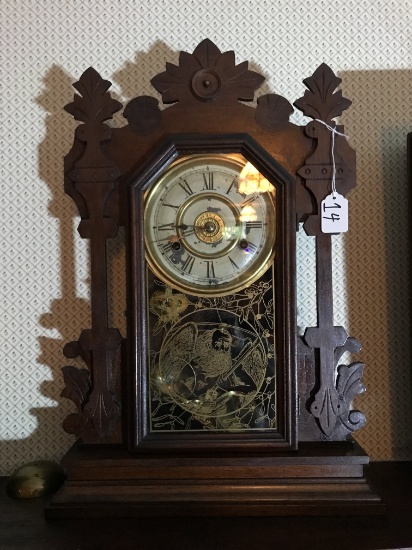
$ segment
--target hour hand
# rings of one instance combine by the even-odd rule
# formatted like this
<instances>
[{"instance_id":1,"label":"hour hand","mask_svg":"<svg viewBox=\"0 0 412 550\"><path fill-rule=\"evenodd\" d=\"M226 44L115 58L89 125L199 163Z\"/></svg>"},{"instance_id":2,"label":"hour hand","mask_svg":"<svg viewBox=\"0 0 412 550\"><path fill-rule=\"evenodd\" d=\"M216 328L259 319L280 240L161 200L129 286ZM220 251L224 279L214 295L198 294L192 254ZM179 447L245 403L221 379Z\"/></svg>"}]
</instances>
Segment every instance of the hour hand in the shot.
<instances>
[{"instance_id":1,"label":"hour hand","mask_svg":"<svg viewBox=\"0 0 412 550\"><path fill-rule=\"evenodd\" d=\"M174 234L161 238L157 239L152 242L157 242L159 243L165 241L167 241L171 243L178 243L186 237L195 233L196 229L192 226L194 228L189 231L185 231L184 234L180 235ZM184 227L188 227L190 226L186 226Z\"/></svg>"}]
</instances>

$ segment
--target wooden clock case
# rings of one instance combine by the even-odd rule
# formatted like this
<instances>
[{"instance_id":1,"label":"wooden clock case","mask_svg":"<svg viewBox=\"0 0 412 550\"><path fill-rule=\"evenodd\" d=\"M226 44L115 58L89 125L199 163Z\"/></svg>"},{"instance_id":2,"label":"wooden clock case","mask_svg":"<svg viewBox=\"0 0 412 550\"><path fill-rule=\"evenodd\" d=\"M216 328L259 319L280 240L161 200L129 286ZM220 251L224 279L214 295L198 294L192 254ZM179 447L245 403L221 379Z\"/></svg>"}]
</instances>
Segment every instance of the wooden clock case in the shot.
<instances>
[{"instance_id":1,"label":"wooden clock case","mask_svg":"<svg viewBox=\"0 0 412 550\"><path fill-rule=\"evenodd\" d=\"M339 365L343 352L359 352L361 344L333 323L332 261L331 235L320 231L321 201L329 194L334 164L337 190L343 196L355 186L355 154L343 136L335 135L334 163L331 152L333 120L351 104L336 89L341 80L323 63L305 83L308 89L294 105L312 120L304 127L288 122L294 107L283 97L272 93L258 97L256 106L248 106L264 77L248 69L247 61L236 65L233 51L223 53L209 40L203 40L192 54L180 52L179 65L166 64L166 70L151 81L155 89L162 94L163 104L174 104L161 110L155 97L143 96L130 100L123 113L129 124L119 129L105 124L122 106L107 91L111 84L90 67L74 86L80 92L65 109L82 123L76 130L73 147L65 159L65 191L76 202L81 218L79 235L90 240L92 326L64 348L66 358L81 356L88 369L62 368L66 386L61 394L74 402L78 411L65 418L64 429L79 439L63 460L68 480L45 509L49 517L172 515L272 515L381 513L382 502L371 490L362 471L369 458L350 436L366 422L363 414L350 408L353 398L362 391L362 364ZM144 190L179 156L191 153L240 153L276 185L279 199L277 256L283 259L276 270L276 292L280 302L277 323L279 334L279 433L274 437L223 436L153 437L147 427L147 382L145 351L144 245L142 227ZM316 245L316 278L317 324L298 336L296 326L296 233L300 223ZM106 243L122 225L126 227L127 278L127 335L124 339L118 330L108 326Z\"/></svg>"}]
</instances>

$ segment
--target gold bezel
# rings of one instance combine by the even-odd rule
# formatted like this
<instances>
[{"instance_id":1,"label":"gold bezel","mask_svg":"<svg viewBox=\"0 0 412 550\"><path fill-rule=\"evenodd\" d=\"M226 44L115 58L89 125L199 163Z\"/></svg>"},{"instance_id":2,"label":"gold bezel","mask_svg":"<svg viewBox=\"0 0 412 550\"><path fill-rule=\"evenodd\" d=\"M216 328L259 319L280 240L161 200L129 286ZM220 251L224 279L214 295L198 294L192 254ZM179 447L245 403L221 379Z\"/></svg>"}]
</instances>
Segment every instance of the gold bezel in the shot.
<instances>
[{"instance_id":1,"label":"gold bezel","mask_svg":"<svg viewBox=\"0 0 412 550\"><path fill-rule=\"evenodd\" d=\"M147 237L150 233L149 226L150 215L146 214L154 207L159 190L172 181L179 177L182 172L193 166L200 166L211 163L234 169L240 174L247 162L241 155L225 154L202 154L183 157L172 164L151 188L146 191L144 199L145 203L144 216L145 250L146 261L153 273L169 286L177 290L191 295L208 296L222 296L236 292L249 286L259 278L266 271L273 260L275 252L276 221L276 210L273 192L265 191L265 201L267 209L267 217L270 222L267 227L267 234L263 248L247 268L239 275L234 277L231 281L214 285L210 287L186 281L183 276L179 278L179 272L167 269L167 265L159 262L162 253L157 253L155 248L149 246ZM270 209L273 214L273 219L270 213Z\"/></svg>"}]
</instances>

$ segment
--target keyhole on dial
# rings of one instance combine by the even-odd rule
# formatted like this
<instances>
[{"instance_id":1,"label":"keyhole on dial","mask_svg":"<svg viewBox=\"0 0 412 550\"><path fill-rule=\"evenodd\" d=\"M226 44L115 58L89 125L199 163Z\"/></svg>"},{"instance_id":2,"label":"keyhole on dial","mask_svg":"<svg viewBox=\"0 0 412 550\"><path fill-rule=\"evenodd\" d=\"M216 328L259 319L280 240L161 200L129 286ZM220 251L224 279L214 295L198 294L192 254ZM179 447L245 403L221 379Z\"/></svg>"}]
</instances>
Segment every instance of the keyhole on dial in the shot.
<instances>
[{"instance_id":1,"label":"keyhole on dial","mask_svg":"<svg viewBox=\"0 0 412 550\"><path fill-rule=\"evenodd\" d=\"M248 241L246 239L242 239L239 243L239 247L244 250L248 248Z\"/></svg>"},{"instance_id":2,"label":"keyhole on dial","mask_svg":"<svg viewBox=\"0 0 412 550\"><path fill-rule=\"evenodd\" d=\"M174 242L172 245L172 249L176 251L180 250L181 248L181 244L178 242Z\"/></svg>"}]
</instances>

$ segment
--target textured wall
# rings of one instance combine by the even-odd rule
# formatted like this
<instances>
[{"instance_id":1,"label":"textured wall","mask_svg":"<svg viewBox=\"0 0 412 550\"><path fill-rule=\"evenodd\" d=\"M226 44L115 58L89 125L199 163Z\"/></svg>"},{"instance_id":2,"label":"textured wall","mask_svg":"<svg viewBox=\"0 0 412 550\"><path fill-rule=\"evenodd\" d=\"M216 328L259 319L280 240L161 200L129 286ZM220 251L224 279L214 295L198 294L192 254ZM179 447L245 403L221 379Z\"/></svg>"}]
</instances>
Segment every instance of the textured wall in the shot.
<instances>
[{"instance_id":1,"label":"textured wall","mask_svg":"<svg viewBox=\"0 0 412 550\"><path fill-rule=\"evenodd\" d=\"M63 192L63 156L70 149L75 123L62 107L73 99L71 85L90 64L112 83L115 97L124 103L138 94L154 94L148 80L163 69L165 61L177 62L178 50L192 51L202 38L211 38L221 50L235 49L238 62L246 60L268 79L260 93L276 92L293 102L305 89L302 81L324 60L343 79L342 90L354 103L342 120L351 144L358 152L358 188L350 194L350 232L334 239L335 260L336 320L364 344L360 359L366 363L364 381L369 391L357 399L356 406L367 414L368 424L356 437L375 460L412 459L412 435L406 165L406 133L412 131L411 85L412 81L411 2L406 0L230 0L154 0L70 0L12 0L2 5L1 66L2 70L1 165L1 224L0 413L0 469L5 474L21 463L37 458L59 458L73 441L60 426L71 405L59 395L63 385L59 368L68 362L62 355L63 345L89 326L87 242L82 242L74 232L78 221L75 208ZM299 325L314 324L316 316L313 306L312 240L299 236ZM120 235L110 244L112 323L124 331L123 254ZM114 124L125 123L120 113ZM303 123L296 114L293 120Z\"/></svg>"}]
</instances>

